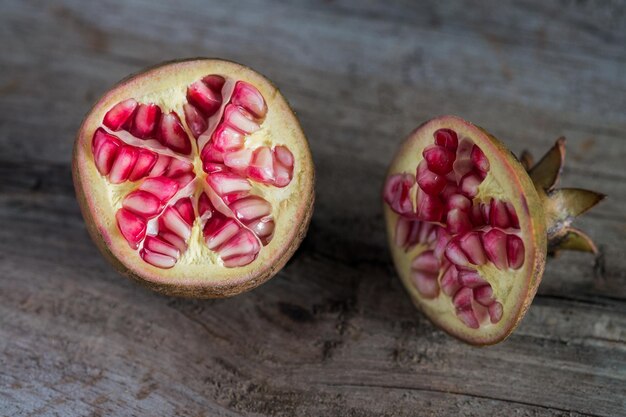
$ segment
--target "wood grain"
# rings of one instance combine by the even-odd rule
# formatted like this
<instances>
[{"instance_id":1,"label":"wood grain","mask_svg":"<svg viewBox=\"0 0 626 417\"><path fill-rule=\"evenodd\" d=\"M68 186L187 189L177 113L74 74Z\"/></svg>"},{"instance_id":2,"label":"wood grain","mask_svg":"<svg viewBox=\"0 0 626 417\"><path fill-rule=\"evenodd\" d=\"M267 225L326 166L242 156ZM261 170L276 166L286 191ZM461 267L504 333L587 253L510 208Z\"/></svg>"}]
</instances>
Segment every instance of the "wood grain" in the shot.
<instances>
[{"instance_id":1,"label":"wood grain","mask_svg":"<svg viewBox=\"0 0 626 417\"><path fill-rule=\"evenodd\" d=\"M268 0L237 2L110 0L100 2L9 0L0 5L0 305L0 415L324 416L575 415L613 416L626 415L626 177L626 3L618 1L414 2ZM309 235L295 257L276 278L254 291L226 300L196 301L157 296L113 273L89 240L73 194L69 165L74 134L93 101L119 78L160 61L191 56L218 56L246 63L274 80L296 109L312 146L318 174L317 203ZM518 152L526 148L539 156L560 134L569 138L563 185L597 189L610 197L577 224L601 246L601 261L569 253L550 263L533 306L516 333L499 346L473 349L445 336L414 309L400 285L386 251L379 192L386 165L401 140L413 127L436 114L455 113L487 128Z\"/></svg>"}]
</instances>

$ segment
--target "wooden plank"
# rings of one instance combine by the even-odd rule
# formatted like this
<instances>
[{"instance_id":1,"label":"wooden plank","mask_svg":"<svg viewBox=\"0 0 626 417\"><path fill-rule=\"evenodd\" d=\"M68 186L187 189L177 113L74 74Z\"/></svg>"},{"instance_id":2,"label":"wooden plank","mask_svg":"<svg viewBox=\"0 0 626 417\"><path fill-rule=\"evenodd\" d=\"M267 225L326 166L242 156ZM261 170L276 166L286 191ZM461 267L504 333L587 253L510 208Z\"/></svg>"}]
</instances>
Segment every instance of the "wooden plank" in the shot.
<instances>
[{"instance_id":1,"label":"wooden plank","mask_svg":"<svg viewBox=\"0 0 626 417\"><path fill-rule=\"evenodd\" d=\"M626 125L626 5L622 2L443 2L310 1L172 2L108 0L88 5L76 0L4 2L0 12L0 186L0 415L318 415L331 416L494 415L622 415L626 407L626 213L625 131ZM294 106L311 141L318 174L317 204L309 235L295 257L275 279L256 290L231 299L204 301L175 299L153 294L117 275L99 255L87 235L73 193L69 165L73 137L82 116L101 93L123 76L165 59L198 55L219 56L244 62L274 79ZM567 254L549 264L534 305L515 334L499 346L473 350L443 334L414 309L395 275L386 249L379 195L387 162L406 133L427 118L444 113L458 114L487 128L518 151L529 149L538 156L558 135L568 136L568 157L562 185L593 188L610 197L577 224L600 244L603 261L595 267L590 256Z\"/></svg>"}]
</instances>

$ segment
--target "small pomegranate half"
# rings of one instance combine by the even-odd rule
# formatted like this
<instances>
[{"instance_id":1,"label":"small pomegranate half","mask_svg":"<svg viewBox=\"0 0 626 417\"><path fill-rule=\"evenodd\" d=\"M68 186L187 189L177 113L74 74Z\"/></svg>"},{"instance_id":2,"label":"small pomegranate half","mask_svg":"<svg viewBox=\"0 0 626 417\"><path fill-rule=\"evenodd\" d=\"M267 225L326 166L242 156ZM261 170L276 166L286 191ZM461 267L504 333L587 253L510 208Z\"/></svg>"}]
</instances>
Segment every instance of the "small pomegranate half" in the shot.
<instances>
[{"instance_id":1,"label":"small pomegranate half","mask_svg":"<svg viewBox=\"0 0 626 417\"><path fill-rule=\"evenodd\" d=\"M596 252L596 248L588 236L570 226L573 219L599 202L604 196L595 192L578 189L555 189L562 167L565 151L563 137L533 168L528 154L521 163L501 142L479 127L454 116L442 116L429 121L417 128L401 146L390 167L383 190L384 210L389 244L396 269L415 304L437 325L450 334L470 344L485 345L500 342L512 332L526 312L541 280L547 254L566 249Z\"/></svg>"},{"instance_id":2,"label":"small pomegranate half","mask_svg":"<svg viewBox=\"0 0 626 417\"><path fill-rule=\"evenodd\" d=\"M120 272L166 294L199 297L220 297L233 295L257 286L273 276L291 257L305 235L312 212L314 197L314 169L307 141L293 112L277 88L261 75L236 63L213 59L197 59L163 64L122 81L100 99L85 118L76 138L73 160L73 178L79 202L91 236L102 252Z\"/></svg>"}]
</instances>

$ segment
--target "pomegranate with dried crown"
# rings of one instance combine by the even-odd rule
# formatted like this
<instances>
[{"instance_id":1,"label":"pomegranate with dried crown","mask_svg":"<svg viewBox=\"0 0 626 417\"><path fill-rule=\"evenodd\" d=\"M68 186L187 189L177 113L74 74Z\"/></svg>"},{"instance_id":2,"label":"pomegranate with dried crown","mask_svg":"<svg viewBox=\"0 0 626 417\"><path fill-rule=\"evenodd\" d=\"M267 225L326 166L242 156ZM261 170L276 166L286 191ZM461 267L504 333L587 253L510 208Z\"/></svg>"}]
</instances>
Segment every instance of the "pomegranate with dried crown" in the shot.
<instances>
[{"instance_id":1,"label":"pomegranate with dried crown","mask_svg":"<svg viewBox=\"0 0 626 417\"><path fill-rule=\"evenodd\" d=\"M388 238L395 267L413 302L437 325L450 334L470 344L485 345L500 342L510 334L521 320L531 303L541 280L547 255L563 249L579 250L596 253L596 247L587 235L570 226L573 219L598 203L605 196L591 191L570 188L556 189L565 154L563 137L534 167L528 154L524 155L521 162L498 140L481 128L454 116L442 116L429 121L417 128L402 145L390 166L383 190L384 210Z\"/></svg>"},{"instance_id":2,"label":"pomegranate with dried crown","mask_svg":"<svg viewBox=\"0 0 626 417\"><path fill-rule=\"evenodd\" d=\"M85 118L76 138L73 160L73 176L78 199L91 236L103 253L120 272L166 294L199 297L220 297L233 295L257 286L273 276L290 258L303 238L311 218L314 196L314 168L306 139L294 114L277 88L261 75L239 64L215 59L196 59L163 64L122 81L100 99Z\"/></svg>"}]
</instances>

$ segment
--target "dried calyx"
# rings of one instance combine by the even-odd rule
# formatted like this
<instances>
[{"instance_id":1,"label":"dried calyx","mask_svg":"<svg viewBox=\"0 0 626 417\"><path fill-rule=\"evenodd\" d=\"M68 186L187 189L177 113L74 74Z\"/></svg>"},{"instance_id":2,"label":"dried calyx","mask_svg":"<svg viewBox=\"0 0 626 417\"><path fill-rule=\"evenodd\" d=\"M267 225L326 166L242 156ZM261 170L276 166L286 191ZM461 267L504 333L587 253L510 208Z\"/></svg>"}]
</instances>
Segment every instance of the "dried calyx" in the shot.
<instances>
[{"instance_id":1,"label":"dried calyx","mask_svg":"<svg viewBox=\"0 0 626 417\"><path fill-rule=\"evenodd\" d=\"M96 105L81 128L76 148L74 174L81 205L88 221L96 223L97 231L91 232L99 246L104 241L107 250L132 276L155 283L158 289L189 295L207 296L226 295L257 285L272 275L297 247L306 229L312 206L313 169L306 141L292 112L274 87L253 71L232 63L215 60L197 60L169 64L136 76L113 90ZM114 222L97 218L104 210L113 213ZM256 262L265 249L264 260ZM300 226L294 230L291 221Z\"/></svg>"},{"instance_id":2,"label":"dried calyx","mask_svg":"<svg viewBox=\"0 0 626 417\"><path fill-rule=\"evenodd\" d=\"M405 142L391 166L384 188L385 214L392 252L397 270L416 304L436 323L455 336L474 344L492 344L504 339L516 326L531 302L542 275L546 253L566 249L595 252L596 248L588 237L570 226L572 219L597 204L604 196L594 192L577 189L554 189L561 171L564 155L564 139L559 139L554 147L527 173L523 167L498 140L481 129L453 116L445 116L427 122L415 131ZM525 160L530 165L530 158L526 155Z\"/></svg>"}]
</instances>

